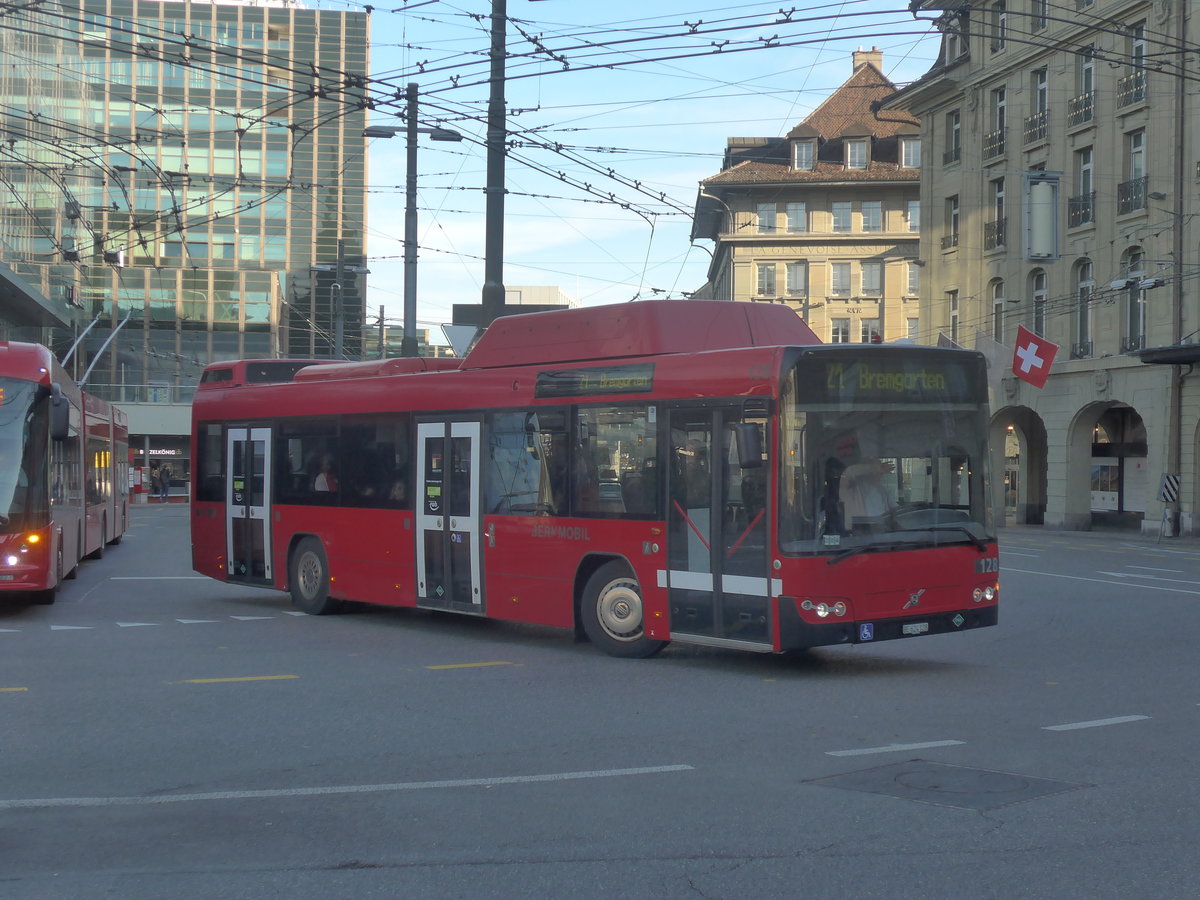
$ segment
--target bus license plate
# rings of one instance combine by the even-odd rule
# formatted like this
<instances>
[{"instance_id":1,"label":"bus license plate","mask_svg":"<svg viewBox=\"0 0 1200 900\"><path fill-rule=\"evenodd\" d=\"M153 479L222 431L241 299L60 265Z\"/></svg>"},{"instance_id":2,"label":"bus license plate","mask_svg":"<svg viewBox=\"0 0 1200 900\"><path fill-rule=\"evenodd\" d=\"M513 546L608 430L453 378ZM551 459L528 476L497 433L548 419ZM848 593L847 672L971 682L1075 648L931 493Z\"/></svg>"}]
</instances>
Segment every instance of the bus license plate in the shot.
<instances>
[{"instance_id":1,"label":"bus license plate","mask_svg":"<svg viewBox=\"0 0 1200 900\"><path fill-rule=\"evenodd\" d=\"M902 625L902 633L906 635L917 635L929 632L929 624L926 622L920 622L918 623L906 623Z\"/></svg>"}]
</instances>

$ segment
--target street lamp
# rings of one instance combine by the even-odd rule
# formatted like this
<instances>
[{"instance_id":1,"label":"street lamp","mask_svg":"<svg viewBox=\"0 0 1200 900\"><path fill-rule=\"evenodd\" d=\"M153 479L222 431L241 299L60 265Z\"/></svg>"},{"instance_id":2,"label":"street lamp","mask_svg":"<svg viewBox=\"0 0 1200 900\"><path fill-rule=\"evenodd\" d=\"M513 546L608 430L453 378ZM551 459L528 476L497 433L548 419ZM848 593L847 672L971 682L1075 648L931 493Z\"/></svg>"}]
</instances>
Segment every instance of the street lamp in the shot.
<instances>
[{"instance_id":1,"label":"street lamp","mask_svg":"<svg viewBox=\"0 0 1200 900\"><path fill-rule=\"evenodd\" d=\"M403 331L401 357L416 357L418 353L416 334L417 244L417 134L428 134L433 141L462 141L463 135L455 130L437 127L429 128L417 127L417 107L418 85L410 82L406 87L406 124L404 128L388 126L369 126L363 131L364 137L393 137L402 130L406 132L406 195L404 232Z\"/></svg>"}]
</instances>

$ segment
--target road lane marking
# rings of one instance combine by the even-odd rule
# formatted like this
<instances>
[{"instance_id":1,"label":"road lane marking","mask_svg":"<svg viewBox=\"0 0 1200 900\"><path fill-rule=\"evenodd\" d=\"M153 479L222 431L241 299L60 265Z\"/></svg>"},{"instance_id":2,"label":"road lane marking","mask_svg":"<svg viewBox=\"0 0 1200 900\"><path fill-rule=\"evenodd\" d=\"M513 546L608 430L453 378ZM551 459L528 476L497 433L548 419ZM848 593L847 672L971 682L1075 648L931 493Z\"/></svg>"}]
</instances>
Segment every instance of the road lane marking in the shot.
<instances>
[{"instance_id":1,"label":"road lane marking","mask_svg":"<svg viewBox=\"0 0 1200 900\"><path fill-rule=\"evenodd\" d=\"M1099 574L1122 578L1134 578L1182 584L1200 585L1200 581L1165 578L1159 576L1136 573L1130 573L1108 572L1101 571Z\"/></svg>"},{"instance_id":2,"label":"road lane marking","mask_svg":"<svg viewBox=\"0 0 1200 900\"><path fill-rule=\"evenodd\" d=\"M435 670L485 667L516 665L515 663L504 661L490 661L488 662L479 662L455 664L431 665L425 667L426 669Z\"/></svg>"},{"instance_id":3,"label":"road lane marking","mask_svg":"<svg viewBox=\"0 0 1200 900\"><path fill-rule=\"evenodd\" d=\"M0 800L0 810L27 808L133 806L148 806L172 803L221 800L267 799L393 792L468 787L488 787L516 784L528 784L656 774L667 774L694 770L694 766L681 764L648 767L465 779L418 782L262 790L232 791L171 795L100 797L77 797Z\"/></svg>"},{"instance_id":4,"label":"road lane marking","mask_svg":"<svg viewBox=\"0 0 1200 900\"><path fill-rule=\"evenodd\" d=\"M239 621L253 621L271 619L275 616L245 616L231 615L230 618Z\"/></svg>"},{"instance_id":5,"label":"road lane marking","mask_svg":"<svg viewBox=\"0 0 1200 900\"><path fill-rule=\"evenodd\" d=\"M212 580L207 576L110 576L108 580L119 581L149 581L172 580Z\"/></svg>"},{"instance_id":6,"label":"road lane marking","mask_svg":"<svg viewBox=\"0 0 1200 900\"><path fill-rule=\"evenodd\" d=\"M1170 573L1182 574L1183 570L1166 569L1159 567L1150 567L1129 565L1127 568Z\"/></svg>"},{"instance_id":7,"label":"road lane marking","mask_svg":"<svg viewBox=\"0 0 1200 900\"><path fill-rule=\"evenodd\" d=\"M1047 577L1058 578L1103 584L1111 586L1113 584L1111 580L1034 571L1017 569L1005 566L1004 571L1008 573L1016 573ZM1192 591L1179 588L1162 587L1154 585L1140 584L1136 586L1141 590L1163 591L1193 595L1200 595L1200 591Z\"/></svg>"},{"instance_id":8,"label":"road lane marking","mask_svg":"<svg viewBox=\"0 0 1200 900\"><path fill-rule=\"evenodd\" d=\"M59 625L50 625L50 631L80 630L92 630L95 626L81 626Z\"/></svg>"},{"instance_id":9,"label":"road lane marking","mask_svg":"<svg viewBox=\"0 0 1200 900\"><path fill-rule=\"evenodd\" d=\"M886 746L848 750L826 751L826 755L841 757L867 755L881 753L899 752L960 745L965 743L964 741L954 740L902 744L891 744Z\"/></svg>"},{"instance_id":10,"label":"road lane marking","mask_svg":"<svg viewBox=\"0 0 1200 900\"><path fill-rule=\"evenodd\" d=\"M188 684L209 684L242 682L284 680L299 679L299 675L283 675L253 676L189 679L175 683Z\"/></svg>"},{"instance_id":11,"label":"road lane marking","mask_svg":"<svg viewBox=\"0 0 1200 900\"><path fill-rule=\"evenodd\" d=\"M1149 719L1149 716L1139 715L1126 716L1049 726L1043 726L1043 730L1064 731L1100 727Z\"/></svg>"},{"instance_id":12,"label":"road lane marking","mask_svg":"<svg viewBox=\"0 0 1200 900\"><path fill-rule=\"evenodd\" d=\"M218 623L218 620L204 620L178 619L174 620L182 624L209 624Z\"/></svg>"},{"instance_id":13,"label":"road lane marking","mask_svg":"<svg viewBox=\"0 0 1200 900\"><path fill-rule=\"evenodd\" d=\"M27 692L29 688L25 687L0 687L0 693L8 693Z\"/></svg>"},{"instance_id":14,"label":"road lane marking","mask_svg":"<svg viewBox=\"0 0 1200 900\"><path fill-rule=\"evenodd\" d=\"M122 628L131 627L140 627L155 626L160 623L134 622L116 622L117 626Z\"/></svg>"}]
</instances>

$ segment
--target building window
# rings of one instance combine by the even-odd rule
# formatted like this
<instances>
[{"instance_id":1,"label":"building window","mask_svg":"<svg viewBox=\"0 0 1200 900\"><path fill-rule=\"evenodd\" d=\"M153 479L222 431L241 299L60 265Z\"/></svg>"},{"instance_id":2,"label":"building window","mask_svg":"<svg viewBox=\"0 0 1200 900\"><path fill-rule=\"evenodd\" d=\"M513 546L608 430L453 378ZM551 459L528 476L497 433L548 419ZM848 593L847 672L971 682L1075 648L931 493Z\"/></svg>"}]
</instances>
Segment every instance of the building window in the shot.
<instances>
[{"instance_id":1,"label":"building window","mask_svg":"<svg viewBox=\"0 0 1200 900\"><path fill-rule=\"evenodd\" d=\"M1075 96L1068 103L1068 127L1074 127L1091 122L1094 116L1095 98L1095 67L1094 48L1087 47L1077 55L1076 82Z\"/></svg>"},{"instance_id":2,"label":"building window","mask_svg":"<svg viewBox=\"0 0 1200 900\"><path fill-rule=\"evenodd\" d=\"M830 320L830 343L835 344L842 344L850 342L850 319L846 318L834 318Z\"/></svg>"},{"instance_id":3,"label":"building window","mask_svg":"<svg viewBox=\"0 0 1200 900\"><path fill-rule=\"evenodd\" d=\"M809 171L813 169L816 157L814 141L798 141L793 144L793 168L797 170L802 170Z\"/></svg>"},{"instance_id":4,"label":"building window","mask_svg":"<svg viewBox=\"0 0 1200 900\"><path fill-rule=\"evenodd\" d=\"M872 343L876 344L882 342L882 337L880 327L880 320L877 318L873 319L860 319L860 341L863 343Z\"/></svg>"},{"instance_id":5,"label":"building window","mask_svg":"<svg viewBox=\"0 0 1200 900\"><path fill-rule=\"evenodd\" d=\"M772 263L758 263L756 267L757 280L756 289L756 296L761 297L774 298L776 294L776 265Z\"/></svg>"},{"instance_id":6,"label":"building window","mask_svg":"<svg viewBox=\"0 0 1200 900\"><path fill-rule=\"evenodd\" d=\"M946 114L945 149L943 155L943 163L948 164L959 161L961 157L961 116L959 110L954 110Z\"/></svg>"},{"instance_id":7,"label":"building window","mask_svg":"<svg viewBox=\"0 0 1200 900\"><path fill-rule=\"evenodd\" d=\"M1123 299L1124 311L1124 337L1122 343L1122 352L1143 349L1145 342L1145 308L1146 290L1140 286L1146 277L1144 252L1134 247L1124 254L1123 267L1127 285Z\"/></svg>"},{"instance_id":8,"label":"building window","mask_svg":"<svg viewBox=\"0 0 1200 900\"><path fill-rule=\"evenodd\" d=\"M1032 331L1039 336L1045 336L1046 321L1047 279L1045 271L1038 269L1030 274L1030 289L1032 305L1031 321Z\"/></svg>"},{"instance_id":9,"label":"building window","mask_svg":"<svg viewBox=\"0 0 1200 900\"><path fill-rule=\"evenodd\" d=\"M918 233L920 230L920 211L921 209L919 200L908 200L906 208L907 231L911 233Z\"/></svg>"},{"instance_id":10,"label":"building window","mask_svg":"<svg viewBox=\"0 0 1200 900\"><path fill-rule=\"evenodd\" d=\"M847 233L851 231L852 213L852 204L847 201L836 201L832 203L832 230L836 233Z\"/></svg>"},{"instance_id":11,"label":"building window","mask_svg":"<svg viewBox=\"0 0 1200 900\"><path fill-rule=\"evenodd\" d=\"M1071 354L1072 358L1086 358L1092 356L1092 298L1094 291L1093 271L1091 260L1081 260L1075 267L1076 285L1075 340Z\"/></svg>"},{"instance_id":12,"label":"building window","mask_svg":"<svg viewBox=\"0 0 1200 900\"><path fill-rule=\"evenodd\" d=\"M1002 51L1005 47L1007 35L1007 6L1005 0L998 0L991 6L991 49L993 53Z\"/></svg>"},{"instance_id":13,"label":"building window","mask_svg":"<svg viewBox=\"0 0 1200 900\"><path fill-rule=\"evenodd\" d=\"M999 279L993 279L990 284L989 289L992 305L992 338L999 343L1004 343L1004 316L1005 312L1004 283Z\"/></svg>"},{"instance_id":14,"label":"building window","mask_svg":"<svg viewBox=\"0 0 1200 900\"><path fill-rule=\"evenodd\" d=\"M789 202L786 206L786 225L788 233L801 233L807 231L806 204L803 202Z\"/></svg>"},{"instance_id":15,"label":"building window","mask_svg":"<svg viewBox=\"0 0 1200 900\"><path fill-rule=\"evenodd\" d=\"M1119 108L1146 100L1146 78L1145 61L1146 53L1145 22L1141 22L1131 25L1127 42L1127 52L1131 71L1117 81L1117 104Z\"/></svg>"},{"instance_id":16,"label":"building window","mask_svg":"<svg viewBox=\"0 0 1200 900\"><path fill-rule=\"evenodd\" d=\"M946 198L941 248L945 250L956 248L959 242L959 204L958 195Z\"/></svg>"},{"instance_id":17,"label":"building window","mask_svg":"<svg viewBox=\"0 0 1200 900\"><path fill-rule=\"evenodd\" d=\"M849 297L851 288L851 267L849 262L832 262L830 266L830 288L831 296L840 297Z\"/></svg>"},{"instance_id":18,"label":"building window","mask_svg":"<svg viewBox=\"0 0 1200 900\"><path fill-rule=\"evenodd\" d=\"M861 205L862 225L863 232L881 232L883 229L883 218L882 205L881 201L863 201Z\"/></svg>"},{"instance_id":19,"label":"building window","mask_svg":"<svg viewBox=\"0 0 1200 900\"><path fill-rule=\"evenodd\" d=\"M1005 246L1006 239L1005 178L998 178L991 181L991 194L992 216L990 222L985 222L984 229L984 250L993 250Z\"/></svg>"},{"instance_id":20,"label":"building window","mask_svg":"<svg viewBox=\"0 0 1200 900\"><path fill-rule=\"evenodd\" d=\"M984 159L991 159L1004 153L1005 149L1006 105L1006 87L992 89L989 95L989 114L991 129L984 134L982 150Z\"/></svg>"},{"instance_id":21,"label":"building window","mask_svg":"<svg viewBox=\"0 0 1200 900\"><path fill-rule=\"evenodd\" d=\"M1118 213L1126 213L1145 209L1147 181L1146 168L1146 145L1144 129L1138 129L1125 135L1125 152L1126 156L1125 169L1126 180L1118 184Z\"/></svg>"},{"instance_id":22,"label":"building window","mask_svg":"<svg viewBox=\"0 0 1200 900\"><path fill-rule=\"evenodd\" d=\"M921 164L921 142L919 138L911 137L900 139L901 152L900 156L902 168L919 168Z\"/></svg>"},{"instance_id":23,"label":"building window","mask_svg":"<svg viewBox=\"0 0 1200 900\"><path fill-rule=\"evenodd\" d=\"M947 292L946 297L947 305L949 309L950 319L950 333L949 337L953 344L959 345L959 292L956 290Z\"/></svg>"},{"instance_id":24,"label":"building window","mask_svg":"<svg viewBox=\"0 0 1200 900\"><path fill-rule=\"evenodd\" d=\"M906 295L915 297L920 295L920 267L915 260L910 260L907 266Z\"/></svg>"},{"instance_id":25,"label":"building window","mask_svg":"<svg viewBox=\"0 0 1200 900\"><path fill-rule=\"evenodd\" d=\"M1076 227L1094 222L1094 204L1095 196L1093 178L1093 151L1090 146L1076 151L1074 155L1074 176L1076 191L1068 200L1068 227Z\"/></svg>"},{"instance_id":26,"label":"building window","mask_svg":"<svg viewBox=\"0 0 1200 900\"><path fill-rule=\"evenodd\" d=\"M861 263L860 270L861 283L863 296L872 297L878 297L882 295L883 273L882 263L878 261L866 261Z\"/></svg>"},{"instance_id":27,"label":"building window","mask_svg":"<svg viewBox=\"0 0 1200 900\"><path fill-rule=\"evenodd\" d=\"M846 167L849 169L866 169L868 164L868 143L866 139L853 139L846 142Z\"/></svg>"},{"instance_id":28,"label":"building window","mask_svg":"<svg viewBox=\"0 0 1200 900\"><path fill-rule=\"evenodd\" d=\"M1048 135L1048 70L1044 68L1035 70L1031 74L1031 114L1024 120L1023 137L1026 144L1033 143L1045 140Z\"/></svg>"},{"instance_id":29,"label":"building window","mask_svg":"<svg viewBox=\"0 0 1200 900\"><path fill-rule=\"evenodd\" d=\"M909 341L916 342L919 336L919 319L915 317L910 317L906 319L906 336Z\"/></svg>"},{"instance_id":30,"label":"building window","mask_svg":"<svg viewBox=\"0 0 1200 900\"><path fill-rule=\"evenodd\" d=\"M786 290L788 296L797 297L808 296L808 267L806 262L791 262L786 265Z\"/></svg>"},{"instance_id":31,"label":"building window","mask_svg":"<svg viewBox=\"0 0 1200 900\"><path fill-rule=\"evenodd\" d=\"M1047 27L1048 21L1048 12L1049 0L1032 0L1031 21L1031 27L1033 31L1042 31Z\"/></svg>"},{"instance_id":32,"label":"building window","mask_svg":"<svg viewBox=\"0 0 1200 900\"><path fill-rule=\"evenodd\" d=\"M759 203L756 208L757 210L757 229L758 233L774 233L775 229L776 205L773 203Z\"/></svg>"}]
</instances>

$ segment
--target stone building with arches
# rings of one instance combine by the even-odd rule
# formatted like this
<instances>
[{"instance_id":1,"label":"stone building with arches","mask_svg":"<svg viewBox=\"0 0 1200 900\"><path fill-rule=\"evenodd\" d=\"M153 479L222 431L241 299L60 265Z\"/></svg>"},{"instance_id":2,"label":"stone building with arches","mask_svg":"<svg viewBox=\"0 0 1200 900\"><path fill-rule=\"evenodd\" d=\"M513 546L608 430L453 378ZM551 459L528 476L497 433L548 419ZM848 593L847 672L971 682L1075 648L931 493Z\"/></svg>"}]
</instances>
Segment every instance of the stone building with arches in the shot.
<instances>
[{"instance_id":1,"label":"stone building with arches","mask_svg":"<svg viewBox=\"0 0 1200 900\"><path fill-rule=\"evenodd\" d=\"M974 2L911 0L914 17L935 19L942 36L940 54L930 72L883 103L922 121L921 259L925 265L920 331L988 351L992 367L992 466L997 508L1010 522L1073 530L1115 526L1168 534L1200 532L1200 377L1192 373L1200 357L1200 235L1195 220L1200 203L1200 122L1195 113L1200 88L1186 71L1191 4L1153 0L1074 0L1070 4L1028 0ZM1018 325L1060 346L1044 390L1013 376L1011 362ZM1181 479L1176 495L1167 474Z\"/></svg>"}]
</instances>

